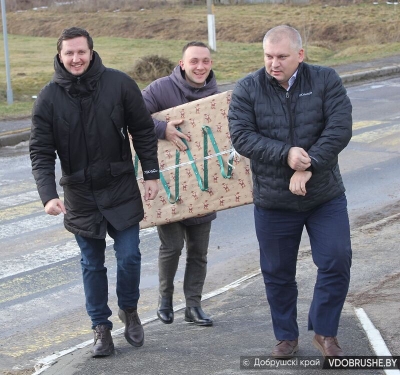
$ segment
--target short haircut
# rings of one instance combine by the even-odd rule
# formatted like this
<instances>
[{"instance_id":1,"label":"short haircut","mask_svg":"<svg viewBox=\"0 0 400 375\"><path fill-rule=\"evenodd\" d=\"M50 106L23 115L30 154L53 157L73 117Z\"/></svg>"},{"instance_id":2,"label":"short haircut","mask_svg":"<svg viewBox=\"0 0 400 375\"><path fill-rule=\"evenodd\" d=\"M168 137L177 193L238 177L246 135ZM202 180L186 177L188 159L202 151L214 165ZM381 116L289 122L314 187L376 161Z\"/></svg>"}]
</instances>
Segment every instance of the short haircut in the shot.
<instances>
[{"instance_id":1,"label":"short haircut","mask_svg":"<svg viewBox=\"0 0 400 375\"><path fill-rule=\"evenodd\" d=\"M199 47L208 48L206 49L210 50L208 46L205 43L197 41L191 41L184 46L182 50L182 56L184 55L186 50L190 47L195 46L195 47Z\"/></svg>"},{"instance_id":2,"label":"short haircut","mask_svg":"<svg viewBox=\"0 0 400 375\"><path fill-rule=\"evenodd\" d=\"M290 39L292 47L297 50L302 49L302 40L301 36L298 31L294 28L287 25L281 25L273 28L268 31L265 35L263 39L263 48L267 41L272 43L276 43L280 42L283 38L287 37Z\"/></svg>"},{"instance_id":3,"label":"short haircut","mask_svg":"<svg viewBox=\"0 0 400 375\"><path fill-rule=\"evenodd\" d=\"M76 27L72 27L63 30L57 42L57 49L58 53L60 53L62 48L62 41L72 39L83 36L87 39L89 49L92 51L93 49L93 40L92 38L86 30L81 28Z\"/></svg>"}]
</instances>

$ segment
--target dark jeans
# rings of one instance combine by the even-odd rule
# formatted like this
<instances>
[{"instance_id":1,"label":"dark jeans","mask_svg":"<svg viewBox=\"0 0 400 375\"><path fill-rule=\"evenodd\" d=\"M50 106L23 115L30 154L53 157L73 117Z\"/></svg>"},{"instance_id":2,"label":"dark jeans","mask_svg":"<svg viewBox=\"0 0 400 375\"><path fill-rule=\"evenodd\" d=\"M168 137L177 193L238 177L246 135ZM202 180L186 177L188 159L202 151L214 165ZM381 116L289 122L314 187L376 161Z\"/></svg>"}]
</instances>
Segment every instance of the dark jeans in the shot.
<instances>
[{"instance_id":1,"label":"dark jeans","mask_svg":"<svg viewBox=\"0 0 400 375\"><path fill-rule=\"evenodd\" d=\"M340 316L348 290L350 279L350 271L352 254L350 238L350 231L346 198L344 194L307 212L294 212L279 210L268 210L258 207L254 209L256 232L260 247L260 262L265 284L267 297L270 306L274 331L277 340L295 340L299 335L297 320L297 300L298 292L296 278L296 268L297 258L303 227L305 226L309 236L313 260L318 269L312 302L309 312L308 329L324 336L337 336Z\"/></svg>"},{"instance_id":2,"label":"dark jeans","mask_svg":"<svg viewBox=\"0 0 400 375\"><path fill-rule=\"evenodd\" d=\"M108 319L112 313L108 305L108 288L107 269L104 265L105 261L105 255L106 243L105 239L96 239L75 235L78 244L81 250L81 263L87 312L91 319L92 323L92 328L100 324L108 325L112 330L112 322ZM107 232L114 240L114 248L117 261L117 280L116 291L118 299L118 306L124 310L128 308L136 308L138 303L139 295L140 272L141 266L141 254L139 248L139 224L130 227L122 231L116 230L112 225L108 223Z\"/></svg>"},{"instance_id":3,"label":"dark jeans","mask_svg":"<svg viewBox=\"0 0 400 375\"><path fill-rule=\"evenodd\" d=\"M207 257L209 238L211 227L211 222L189 226L186 226L179 222L175 222L157 227L158 232L161 243L159 254L159 291L161 296L168 297L173 295L174 287L174 279L177 269L181 253L185 240L187 253L183 288L187 307L198 307L201 303L201 297L207 269Z\"/></svg>"}]
</instances>

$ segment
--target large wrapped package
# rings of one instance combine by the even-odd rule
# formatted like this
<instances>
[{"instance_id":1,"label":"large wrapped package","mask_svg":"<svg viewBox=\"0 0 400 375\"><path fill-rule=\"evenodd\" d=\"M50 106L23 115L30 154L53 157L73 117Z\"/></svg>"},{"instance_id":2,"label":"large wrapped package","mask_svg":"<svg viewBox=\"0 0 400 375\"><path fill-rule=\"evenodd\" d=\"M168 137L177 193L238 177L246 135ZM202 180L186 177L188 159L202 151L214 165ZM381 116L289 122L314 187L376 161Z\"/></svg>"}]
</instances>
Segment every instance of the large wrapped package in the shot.
<instances>
[{"instance_id":1,"label":"large wrapped package","mask_svg":"<svg viewBox=\"0 0 400 375\"><path fill-rule=\"evenodd\" d=\"M160 165L161 177L160 190L155 200L144 202L145 215L140 225L141 229L157 225L170 223L193 217L200 216L213 212L252 203L252 183L249 159L239 155L235 152L231 143L229 132L227 115L232 91L228 91L152 114L154 118L166 121L177 119L185 120L179 126L181 131L190 136L191 141L187 142L188 150L180 152L168 141L159 139L158 148L158 156ZM143 197L143 180L140 165L133 149L135 165L140 189Z\"/></svg>"}]
</instances>

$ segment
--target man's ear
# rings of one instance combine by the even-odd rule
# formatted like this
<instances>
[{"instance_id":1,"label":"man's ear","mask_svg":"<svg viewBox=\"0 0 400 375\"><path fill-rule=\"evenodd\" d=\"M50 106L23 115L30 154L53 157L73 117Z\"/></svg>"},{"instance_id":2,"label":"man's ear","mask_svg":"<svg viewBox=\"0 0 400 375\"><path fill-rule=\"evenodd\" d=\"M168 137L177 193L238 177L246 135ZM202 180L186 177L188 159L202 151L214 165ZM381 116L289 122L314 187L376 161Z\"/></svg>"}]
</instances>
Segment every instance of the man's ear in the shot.
<instances>
[{"instance_id":1,"label":"man's ear","mask_svg":"<svg viewBox=\"0 0 400 375\"><path fill-rule=\"evenodd\" d=\"M92 60L93 56L93 50L91 50L90 56L90 60Z\"/></svg>"},{"instance_id":2,"label":"man's ear","mask_svg":"<svg viewBox=\"0 0 400 375\"><path fill-rule=\"evenodd\" d=\"M304 49L300 49L299 54L299 63L303 62L304 58Z\"/></svg>"},{"instance_id":3,"label":"man's ear","mask_svg":"<svg viewBox=\"0 0 400 375\"><path fill-rule=\"evenodd\" d=\"M182 70L186 70L184 68L184 63L182 59L181 61L180 59L179 64Z\"/></svg>"}]
</instances>

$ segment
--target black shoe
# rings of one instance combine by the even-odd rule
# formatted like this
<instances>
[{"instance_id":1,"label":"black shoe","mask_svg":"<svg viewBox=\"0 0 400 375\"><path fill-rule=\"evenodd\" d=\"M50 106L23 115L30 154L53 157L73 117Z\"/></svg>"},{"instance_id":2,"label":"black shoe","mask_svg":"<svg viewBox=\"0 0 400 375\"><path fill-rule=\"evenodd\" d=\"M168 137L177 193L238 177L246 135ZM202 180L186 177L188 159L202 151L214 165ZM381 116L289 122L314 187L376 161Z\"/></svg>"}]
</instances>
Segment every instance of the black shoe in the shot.
<instances>
[{"instance_id":1,"label":"black shoe","mask_svg":"<svg viewBox=\"0 0 400 375\"><path fill-rule=\"evenodd\" d=\"M169 324L173 323L174 319L174 314L172 302L172 296L168 297L161 297L160 295L157 313L158 318L165 324Z\"/></svg>"},{"instance_id":2,"label":"black shoe","mask_svg":"<svg viewBox=\"0 0 400 375\"><path fill-rule=\"evenodd\" d=\"M186 307L185 312L185 321L188 322L194 323L195 325L202 326L210 326L214 325L212 319L207 316L204 312L200 306L198 307Z\"/></svg>"},{"instance_id":3,"label":"black shoe","mask_svg":"<svg viewBox=\"0 0 400 375\"><path fill-rule=\"evenodd\" d=\"M125 323L125 330L124 335L129 344L133 346L138 347L142 346L144 342L144 331L136 309L131 312L125 310L119 309L118 315L121 321Z\"/></svg>"},{"instance_id":4,"label":"black shoe","mask_svg":"<svg viewBox=\"0 0 400 375\"><path fill-rule=\"evenodd\" d=\"M98 357L107 356L111 355L114 351L114 346L111 334L110 328L105 325L97 325L93 331L94 333L94 343L92 349L93 357Z\"/></svg>"}]
</instances>

